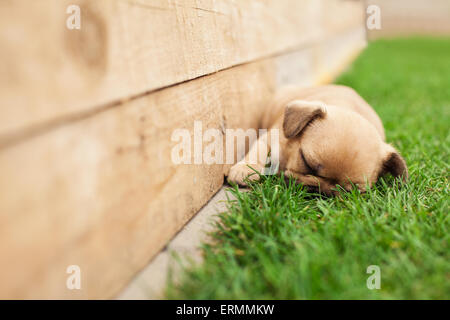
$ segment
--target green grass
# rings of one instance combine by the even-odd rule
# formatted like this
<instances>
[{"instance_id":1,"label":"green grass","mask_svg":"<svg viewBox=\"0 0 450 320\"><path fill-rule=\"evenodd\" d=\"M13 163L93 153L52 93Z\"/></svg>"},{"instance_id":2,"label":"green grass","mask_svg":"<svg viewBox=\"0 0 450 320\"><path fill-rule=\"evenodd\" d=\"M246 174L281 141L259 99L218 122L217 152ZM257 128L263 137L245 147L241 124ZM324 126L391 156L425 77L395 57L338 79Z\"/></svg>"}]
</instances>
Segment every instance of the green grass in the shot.
<instances>
[{"instance_id":1,"label":"green grass","mask_svg":"<svg viewBox=\"0 0 450 320\"><path fill-rule=\"evenodd\" d=\"M187 266L178 285L169 284L167 294L169 298L194 299L450 299L449 196L448 163L449 158L450 62L450 39L412 38L411 39L381 40L370 44L349 70L336 81L352 87L375 108L384 123L388 141L400 151L407 161L411 177L409 183L402 186L390 177L381 181L365 195L356 191L333 198L324 198L309 194L300 186L277 177L266 177L259 183L252 184L248 192L241 192L235 187L231 192L238 200L228 202L228 210L221 215L213 243L204 245L204 260L202 264ZM378 265L381 269L381 290L369 290L366 286L367 275L366 270L369 265Z\"/></svg>"}]
</instances>

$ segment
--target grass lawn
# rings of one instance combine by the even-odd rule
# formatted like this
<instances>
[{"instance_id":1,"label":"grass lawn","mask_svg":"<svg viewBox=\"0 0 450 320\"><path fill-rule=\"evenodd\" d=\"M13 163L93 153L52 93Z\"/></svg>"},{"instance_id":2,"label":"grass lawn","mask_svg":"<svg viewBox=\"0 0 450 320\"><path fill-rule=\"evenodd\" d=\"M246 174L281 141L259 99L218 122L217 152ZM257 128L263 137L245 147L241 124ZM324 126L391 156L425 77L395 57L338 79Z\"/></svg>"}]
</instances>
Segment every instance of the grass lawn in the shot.
<instances>
[{"instance_id":1,"label":"grass lawn","mask_svg":"<svg viewBox=\"0 0 450 320\"><path fill-rule=\"evenodd\" d=\"M228 202L228 210L221 215L217 230L213 234L214 244L204 244L204 262L199 265L185 267L180 285L168 284L167 294L169 298L196 299L450 299L450 287L449 180L448 176L450 108L450 39L410 38L411 39L380 40L370 44L349 70L335 82L352 87L374 107L383 121L388 141L402 153L408 164L410 175L410 183L402 186L390 177L381 181L367 193L362 195L356 191L333 198L325 198L307 193L302 186L284 182L281 177L269 177L251 185L249 192L239 192L237 188L231 190L238 200ZM381 290L369 290L366 285L367 277L366 268L371 265L378 265L381 271Z\"/></svg>"}]
</instances>

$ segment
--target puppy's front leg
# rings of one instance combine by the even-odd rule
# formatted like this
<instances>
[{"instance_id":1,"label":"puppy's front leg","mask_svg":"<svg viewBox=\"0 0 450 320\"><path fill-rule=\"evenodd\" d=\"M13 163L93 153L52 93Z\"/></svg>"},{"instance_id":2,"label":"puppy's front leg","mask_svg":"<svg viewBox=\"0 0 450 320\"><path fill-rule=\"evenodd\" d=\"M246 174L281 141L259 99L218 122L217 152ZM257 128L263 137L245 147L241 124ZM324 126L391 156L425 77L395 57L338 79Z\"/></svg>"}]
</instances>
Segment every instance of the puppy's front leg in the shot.
<instances>
[{"instance_id":1,"label":"puppy's front leg","mask_svg":"<svg viewBox=\"0 0 450 320\"><path fill-rule=\"evenodd\" d=\"M270 147L269 140L267 136L267 133L263 133L251 147L249 151L245 157L240 161L230 168L228 176L228 181L236 183L242 186L246 186L245 179L248 178L249 180L256 181L260 179L259 175L255 171L263 175L265 169L268 153L270 151Z\"/></svg>"}]
</instances>

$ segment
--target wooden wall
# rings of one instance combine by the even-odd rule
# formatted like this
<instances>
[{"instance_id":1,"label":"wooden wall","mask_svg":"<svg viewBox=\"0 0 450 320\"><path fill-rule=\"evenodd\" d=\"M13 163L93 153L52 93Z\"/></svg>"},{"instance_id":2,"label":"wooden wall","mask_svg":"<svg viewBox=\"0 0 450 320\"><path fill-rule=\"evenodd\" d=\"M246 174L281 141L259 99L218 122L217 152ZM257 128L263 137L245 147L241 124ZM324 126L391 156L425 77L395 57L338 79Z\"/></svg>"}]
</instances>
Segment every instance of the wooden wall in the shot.
<instances>
[{"instance_id":1,"label":"wooden wall","mask_svg":"<svg viewBox=\"0 0 450 320\"><path fill-rule=\"evenodd\" d=\"M194 120L202 121L204 128L256 128L259 110L279 86L297 83L307 85L330 81L365 45L364 7L361 1L335 0L100 0L92 1L70 0L0 1L0 270L0 298L109 298L114 296L217 191L223 183L224 165L176 165L171 161L172 131L183 127L193 132ZM71 3L81 7L81 30L66 29L66 8ZM81 290L69 290L66 286L68 265L78 265L81 269Z\"/></svg>"}]
</instances>

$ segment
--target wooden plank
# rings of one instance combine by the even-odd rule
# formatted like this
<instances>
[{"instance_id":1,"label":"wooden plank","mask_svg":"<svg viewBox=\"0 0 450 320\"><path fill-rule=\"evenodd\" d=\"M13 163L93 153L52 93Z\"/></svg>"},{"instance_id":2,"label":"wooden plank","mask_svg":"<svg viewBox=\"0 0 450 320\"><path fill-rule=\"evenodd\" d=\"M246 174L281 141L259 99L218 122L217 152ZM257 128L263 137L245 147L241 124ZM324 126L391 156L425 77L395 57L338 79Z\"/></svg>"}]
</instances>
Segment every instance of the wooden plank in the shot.
<instances>
[{"instance_id":1,"label":"wooden plank","mask_svg":"<svg viewBox=\"0 0 450 320\"><path fill-rule=\"evenodd\" d=\"M361 24L361 16L355 13L362 11L361 2L337 0L242 0L238 1L220 0L186 0L180 1L158 0L42 0L38 1L16 0L0 2L0 101L0 145L31 136L48 128L77 119L87 113L100 111L117 102L160 88L208 74L233 66L298 48L309 46L323 37ZM81 9L81 30L66 29L66 9L69 4L79 5Z\"/></svg>"}]
</instances>

